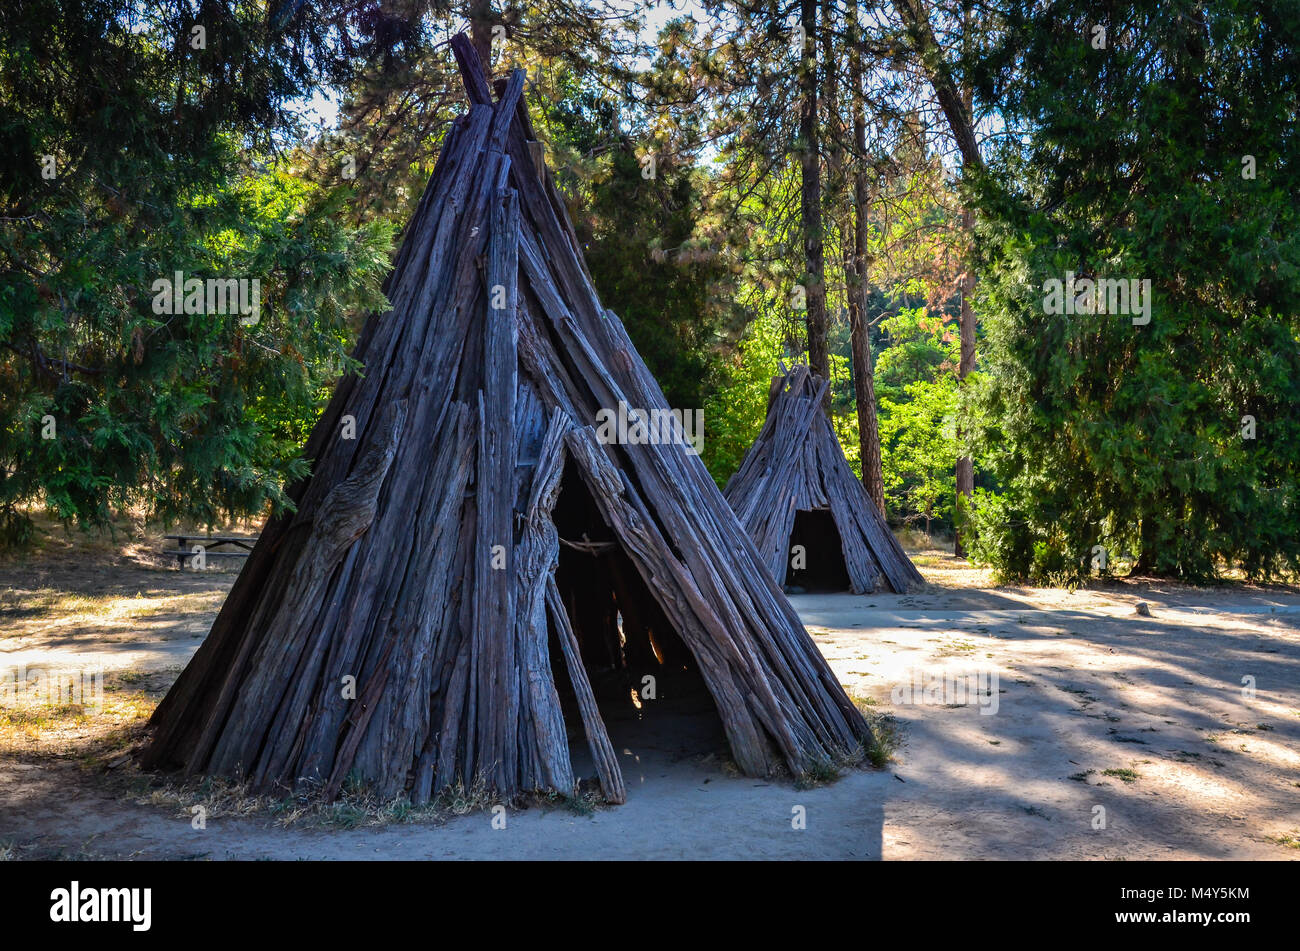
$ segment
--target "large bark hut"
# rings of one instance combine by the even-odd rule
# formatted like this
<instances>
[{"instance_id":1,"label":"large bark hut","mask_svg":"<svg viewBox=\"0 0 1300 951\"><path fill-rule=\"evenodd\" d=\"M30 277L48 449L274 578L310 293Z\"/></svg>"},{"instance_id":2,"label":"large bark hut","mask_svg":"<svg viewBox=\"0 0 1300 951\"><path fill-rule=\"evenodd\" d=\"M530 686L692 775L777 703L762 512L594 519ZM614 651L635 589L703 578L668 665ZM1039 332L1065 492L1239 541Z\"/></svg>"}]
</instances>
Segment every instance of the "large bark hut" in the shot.
<instances>
[{"instance_id":1,"label":"large bark hut","mask_svg":"<svg viewBox=\"0 0 1300 951\"><path fill-rule=\"evenodd\" d=\"M822 407L827 384L803 364L772 380L767 416L762 430L723 492L778 584L806 579L797 572L806 571L811 585L868 593L880 590L903 593L924 581L851 469Z\"/></svg>"},{"instance_id":2,"label":"large bark hut","mask_svg":"<svg viewBox=\"0 0 1300 951\"><path fill-rule=\"evenodd\" d=\"M739 766L747 774L804 773L869 741L869 727L844 692L678 427L657 442L606 444L595 429L599 411L625 405L671 421L665 399L615 316L601 308L559 195L542 165L522 98L523 71L489 89L475 47L463 35L452 41L472 105L450 131L386 287L393 309L368 320L356 352L365 372L344 378L304 449L313 475L290 490L297 512L270 520L203 645L155 712L143 766L244 778L257 790L317 788L331 798L352 778L381 795L424 803L450 784L482 782L503 797L531 790L575 791L564 710L577 711L605 798L621 803L626 790L587 670L601 654L693 668L706 685ZM556 584L561 546L602 562L600 593ZM610 639L610 613L624 620ZM585 537L562 537L578 524Z\"/></svg>"}]
</instances>

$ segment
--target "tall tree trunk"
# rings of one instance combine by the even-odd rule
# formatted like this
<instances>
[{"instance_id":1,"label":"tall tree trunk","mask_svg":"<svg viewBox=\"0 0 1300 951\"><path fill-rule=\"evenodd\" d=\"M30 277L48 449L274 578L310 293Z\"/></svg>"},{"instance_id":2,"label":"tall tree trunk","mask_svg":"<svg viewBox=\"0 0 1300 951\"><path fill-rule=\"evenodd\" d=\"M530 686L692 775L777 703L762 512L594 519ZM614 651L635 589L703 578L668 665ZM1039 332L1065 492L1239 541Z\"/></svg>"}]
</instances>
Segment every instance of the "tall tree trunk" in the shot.
<instances>
[{"instance_id":1,"label":"tall tree trunk","mask_svg":"<svg viewBox=\"0 0 1300 951\"><path fill-rule=\"evenodd\" d=\"M976 322L971 303L976 283L973 261L968 260L961 282L960 341L960 354L958 372L959 381L964 381L975 368L975 345ZM973 460L965 454L958 456L955 472L957 503L959 512L967 508L974 489ZM961 526L957 525L954 541L954 555L964 557L966 553ZM967 236L971 235L973 224L973 214L968 207L963 212L963 230ZM959 428L958 437L960 444L965 432Z\"/></svg>"},{"instance_id":2,"label":"tall tree trunk","mask_svg":"<svg viewBox=\"0 0 1300 951\"><path fill-rule=\"evenodd\" d=\"M851 355L858 423L862 479L868 494L880 512L885 515L882 462L874 386L874 375L867 308L870 260L868 248L869 228L868 216L871 190L866 145L866 123L863 96L863 74L858 32L858 0L850 0L848 8L849 57L855 160L853 241L851 266L846 268L847 294L851 336Z\"/></svg>"},{"instance_id":3,"label":"tall tree trunk","mask_svg":"<svg viewBox=\"0 0 1300 951\"><path fill-rule=\"evenodd\" d=\"M971 302L976 286L973 253L973 230L974 218L972 210L968 206L963 209L962 223L964 236L969 243L966 266L961 285L960 338L960 350L958 374L959 382L964 382L969 374L974 371L976 355L976 322ZM964 453L957 458L955 470L956 505L959 519L954 531L954 555L965 558L966 552L960 518L969 508L974 489L973 460ZM968 84L962 90L963 115L973 134L973 91ZM970 16L966 12L963 36L969 35ZM964 441L965 431L958 429L959 444ZM971 168L963 164L963 174Z\"/></svg>"},{"instance_id":4,"label":"tall tree trunk","mask_svg":"<svg viewBox=\"0 0 1300 951\"><path fill-rule=\"evenodd\" d=\"M874 386L874 373L870 339L870 329L866 306L869 282L867 257L863 249L866 242L855 235L851 266L847 269L849 285L848 303L851 338L851 358L858 425L862 478L866 491L881 514L885 514L882 461ZM862 203L855 210L855 232L865 234L867 211Z\"/></svg>"},{"instance_id":5,"label":"tall tree trunk","mask_svg":"<svg viewBox=\"0 0 1300 951\"><path fill-rule=\"evenodd\" d=\"M801 68L800 83L802 99L800 126L803 150L801 156L801 214L804 237L806 322L810 368L824 379L829 380L829 366L827 336L823 225L821 203L820 156L817 92L817 0L801 0L801 23L803 28L804 46L801 52ZM829 387L823 404L829 409Z\"/></svg>"},{"instance_id":6,"label":"tall tree trunk","mask_svg":"<svg viewBox=\"0 0 1300 951\"><path fill-rule=\"evenodd\" d=\"M909 35L920 62L932 86L962 156L963 173L984 168L974 130L972 90L958 88L933 32L925 0L894 0L894 7ZM958 376L961 381L974 369L976 322L969 302L975 287L973 261L968 258L961 286L962 300L959 328L961 341ZM973 461L967 456L960 456L955 467L957 506L962 509L974 491ZM972 233L973 218L970 208L963 211L963 227L968 237ZM959 528L954 541L954 553L960 557L966 554ZM965 29L969 32L970 20L968 13L965 20Z\"/></svg>"},{"instance_id":7,"label":"tall tree trunk","mask_svg":"<svg viewBox=\"0 0 1300 951\"><path fill-rule=\"evenodd\" d=\"M1131 572L1133 576L1156 574L1158 548L1156 520L1154 515L1149 510L1141 517L1139 526L1140 536L1140 551L1136 562Z\"/></svg>"},{"instance_id":8,"label":"tall tree trunk","mask_svg":"<svg viewBox=\"0 0 1300 951\"><path fill-rule=\"evenodd\" d=\"M484 75L490 78L492 73L491 64L492 31L494 24L491 0L471 0L469 7L469 14L471 42L483 67Z\"/></svg>"},{"instance_id":9,"label":"tall tree trunk","mask_svg":"<svg viewBox=\"0 0 1300 951\"><path fill-rule=\"evenodd\" d=\"M955 83L932 30L928 10L923 0L894 0L894 7L911 40L915 52L948 122L961 154L964 167L983 168L974 131L972 115L964 106L963 98Z\"/></svg>"}]
</instances>

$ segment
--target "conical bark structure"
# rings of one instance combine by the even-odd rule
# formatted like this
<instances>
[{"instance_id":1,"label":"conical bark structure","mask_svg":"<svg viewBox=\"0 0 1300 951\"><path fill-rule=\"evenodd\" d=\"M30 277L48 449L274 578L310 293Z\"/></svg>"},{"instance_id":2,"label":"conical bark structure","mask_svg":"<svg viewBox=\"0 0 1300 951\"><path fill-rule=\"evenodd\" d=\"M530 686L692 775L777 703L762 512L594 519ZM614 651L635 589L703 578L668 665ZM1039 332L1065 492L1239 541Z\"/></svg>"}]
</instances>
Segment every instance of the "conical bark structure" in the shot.
<instances>
[{"instance_id":1,"label":"conical bark structure","mask_svg":"<svg viewBox=\"0 0 1300 951\"><path fill-rule=\"evenodd\" d=\"M859 594L880 591L905 592L923 581L850 467L822 407L827 384L803 364L772 380L767 417L760 433L723 491L778 585L798 578L811 562L820 566L816 573L823 586L842 587Z\"/></svg>"},{"instance_id":2,"label":"conical bark structure","mask_svg":"<svg viewBox=\"0 0 1300 951\"><path fill-rule=\"evenodd\" d=\"M320 785L330 797L352 776L381 794L425 802L450 783L481 780L503 796L529 790L574 791L574 773L565 717L585 734L605 798L620 803L627 793L588 672L606 663L665 673L693 669L707 686L739 767L754 776L787 768L797 774L855 749L870 733L679 429L667 440L611 445L598 438L598 413L624 405L663 418L668 405L615 315L601 308L562 203L544 167L521 99L522 71L490 92L469 40L453 40L472 105L451 129L386 287L393 309L368 321L356 352L365 372L344 378L305 448L313 475L290 491L298 511L269 522L202 647L154 714L144 766L248 778L259 789ZM589 561L590 569L557 573L562 551Z\"/></svg>"}]
</instances>

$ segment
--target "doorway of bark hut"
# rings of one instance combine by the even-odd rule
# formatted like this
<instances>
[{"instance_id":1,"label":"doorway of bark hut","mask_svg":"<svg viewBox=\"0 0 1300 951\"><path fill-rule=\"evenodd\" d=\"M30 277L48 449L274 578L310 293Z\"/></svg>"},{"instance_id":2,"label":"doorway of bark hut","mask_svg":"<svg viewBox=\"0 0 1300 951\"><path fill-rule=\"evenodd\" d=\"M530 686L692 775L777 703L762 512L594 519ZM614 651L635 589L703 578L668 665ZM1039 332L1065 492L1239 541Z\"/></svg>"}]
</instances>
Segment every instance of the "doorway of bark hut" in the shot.
<instances>
[{"instance_id":1,"label":"doorway of bark hut","mask_svg":"<svg viewBox=\"0 0 1300 951\"><path fill-rule=\"evenodd\" d=\"M552 517L561 541L555 581L598 707L628 785L639 784L644 759L727 753L727 739L716 706L693 656L603 518L576 469L567 463ZM566 724L575 776L588 779L595 772L576 696L562 658L553 619L549 633L552 666Z\"/></svg>"},{"instance_id":2,"label":"doorway of bark hut","mask_svg":"<svg viewBox=\"0 0 1300 951\"><path fill-rule=\"evenodd\" d=\"M785 582L787 590L798 588L805 592L836 592L849 590L851 584L844 556L842 539L829 507L812 510L797 510L790 539L790 563Z\"/></svg>"}]
</instances>

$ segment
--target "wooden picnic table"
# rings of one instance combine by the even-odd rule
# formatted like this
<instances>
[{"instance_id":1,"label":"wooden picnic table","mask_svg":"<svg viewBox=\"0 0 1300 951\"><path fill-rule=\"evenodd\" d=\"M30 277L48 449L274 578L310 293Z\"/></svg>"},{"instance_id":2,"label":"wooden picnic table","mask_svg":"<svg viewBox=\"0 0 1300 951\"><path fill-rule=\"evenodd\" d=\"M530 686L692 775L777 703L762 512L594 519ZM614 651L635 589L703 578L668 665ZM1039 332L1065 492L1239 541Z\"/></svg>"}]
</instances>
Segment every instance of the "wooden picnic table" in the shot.
<instances>
[{"instance_id":1,"label":"wooden picnic table","mask_svg":"<svg viewBox=\"0 0 1300 951\"><path fill-rule=\"evenodd\" d=\"M202 535L197 534L164 535L164 539L177 541L177 549L163 549L161 553L176 556L179 567L183 568L186 559L195 556L190 543L203 545L205 557L244 558L248 557L257 541L256 537ZM214 551L210 549L222 546L233 546L240 550L224 550Z\"/></svg>"}]
</instances>

